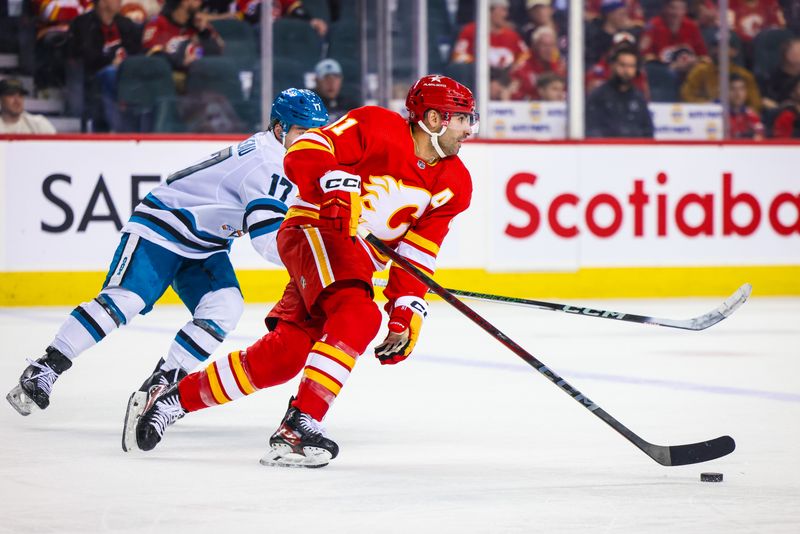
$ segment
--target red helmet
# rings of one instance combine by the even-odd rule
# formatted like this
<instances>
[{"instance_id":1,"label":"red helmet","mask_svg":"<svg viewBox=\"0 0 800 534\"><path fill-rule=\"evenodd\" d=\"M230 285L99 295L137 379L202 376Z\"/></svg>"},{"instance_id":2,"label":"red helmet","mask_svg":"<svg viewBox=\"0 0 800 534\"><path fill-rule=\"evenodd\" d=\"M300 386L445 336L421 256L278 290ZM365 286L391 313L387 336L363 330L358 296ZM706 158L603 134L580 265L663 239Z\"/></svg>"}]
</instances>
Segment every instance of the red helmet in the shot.
<instances>
[{"instance_id":1,"label":"red helmet","mask_svg":"<svg viewBox=\"0 0 800 534\"><path fill-rule=\"evenodd\" d=\"M475 102L472 92L465 86L446 76L440 75L429 75L421 78L411 87L407 96L406 103L410 121L414 122L422 120L426 111L432 109L444 114L445 121L449 120L451 114L462 113L470 116L470 123L474 124L478 118L475 109Z\"/></svg>"}]
</instances>

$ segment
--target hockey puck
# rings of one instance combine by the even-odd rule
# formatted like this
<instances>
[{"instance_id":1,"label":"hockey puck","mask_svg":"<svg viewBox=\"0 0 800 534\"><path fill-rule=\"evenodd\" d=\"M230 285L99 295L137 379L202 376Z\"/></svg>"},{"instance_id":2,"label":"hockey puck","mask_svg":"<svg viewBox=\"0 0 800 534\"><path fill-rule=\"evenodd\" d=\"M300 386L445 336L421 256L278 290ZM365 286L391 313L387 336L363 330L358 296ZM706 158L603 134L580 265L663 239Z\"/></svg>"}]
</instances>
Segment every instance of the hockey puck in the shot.
<instances>
[{"instance_id":1,"label":"hockey puck","mask_svg":"<svg viewBox=\"0 0 800 534\"><path fill-rule=\"evenodd\" d=\"M721 473L706 472L701 474L700 479L704 482L723 482L723 474Z\"/></svg>"}]
</instances>

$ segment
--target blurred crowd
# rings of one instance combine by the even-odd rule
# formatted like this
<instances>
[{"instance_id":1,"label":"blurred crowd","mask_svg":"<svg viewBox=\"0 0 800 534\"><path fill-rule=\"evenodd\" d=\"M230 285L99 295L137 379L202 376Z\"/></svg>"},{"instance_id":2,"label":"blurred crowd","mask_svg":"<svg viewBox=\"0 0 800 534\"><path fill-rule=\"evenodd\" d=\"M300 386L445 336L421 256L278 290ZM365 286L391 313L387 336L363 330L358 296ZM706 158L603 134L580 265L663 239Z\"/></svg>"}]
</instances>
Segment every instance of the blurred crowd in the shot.
<instances>
[{"instance_id":1,"label":"blurred crowd","mask_svg":"<svg viewBox=\"0 0 800 534\"><path fill-rule=\"evenodd\" d=\"M25 94L62 100L65 114L80 118L81 131L137 132L142 131L244 132L260 127L260 0L0 0L0 55L16 55L18 62L0 65L2 116L0 133L22 129L18 102ZM587 135L609 137L653 137L653 128L648 102L719 103L719 14L716 0L586 0L584 15L584 50ZM800 137L800 0L729 0L730 54L729 94L731 138ZM360 71L358 18L354 1L324 0L272 0L274 91L290 86L313 88L321 95L334 118L363 103ZM566 100L567 0L489 0L490 98L501 101L562 101ZM474 87L475 2L471 0L428 0L431 67ZM403 46L409 44L410 22L400 0L394 0L397 17L394 39ZM407 49L397 52L395 77L409 70Z\"/></svg>"}]
</instances>

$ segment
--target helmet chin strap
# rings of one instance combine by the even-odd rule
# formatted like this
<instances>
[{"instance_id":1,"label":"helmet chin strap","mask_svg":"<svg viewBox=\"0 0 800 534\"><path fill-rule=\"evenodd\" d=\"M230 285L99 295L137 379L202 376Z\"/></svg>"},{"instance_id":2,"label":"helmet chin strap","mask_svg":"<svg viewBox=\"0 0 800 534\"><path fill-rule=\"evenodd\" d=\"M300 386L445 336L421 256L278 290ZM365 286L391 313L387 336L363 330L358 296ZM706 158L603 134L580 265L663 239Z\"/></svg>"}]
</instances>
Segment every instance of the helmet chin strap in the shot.
<instances>
[{"instance_id":1,"label":"helmet chin strap","mask_svg":"<svg viewBox=\"0 0 800 534\"><path fill-rule=\"evenodd\" d=\"M440 158L448 157L441 148L437 139L446 132L447 128L447 124L443 122L443 127L440 132L436 133L433 132L427 128L422 120L417 122L419 127L431 137L431 141L434 148L436 152Z\"/></svg>"},{"instance_id":2,"label":"helmet chin strap","mask_svg":"<svg viewBox=\"0 0 800 534\"><path fill-rule=\"evenodd\" d=\"M281 142L282 146L286 149L286 145L287 129L285 129L282 124L281 133Z\"/></svg>"}]
</instances>

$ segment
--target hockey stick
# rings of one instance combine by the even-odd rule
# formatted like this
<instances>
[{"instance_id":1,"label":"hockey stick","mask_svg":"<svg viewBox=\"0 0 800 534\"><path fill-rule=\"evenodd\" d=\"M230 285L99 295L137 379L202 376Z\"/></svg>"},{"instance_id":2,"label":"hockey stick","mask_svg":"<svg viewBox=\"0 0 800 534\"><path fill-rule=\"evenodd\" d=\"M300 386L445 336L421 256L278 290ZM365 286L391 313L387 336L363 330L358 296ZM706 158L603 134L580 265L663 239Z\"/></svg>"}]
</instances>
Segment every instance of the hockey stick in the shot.
<instances>
[{"instance_id":1,"label":"hockey stick","mask_svg":"<svg viewBox=\"0 0 800 534\"><path fill-rule=\"evenodd\" d=\"M488 302L496 302L517 305L524 307L582 315L657 326L697 331L706 329L716 324L732 314L747 300L752 290L751 284L745 283L719 306L715 309L705 314L693 318L681 320L645 316L579 306L527 299L489 294L446 288L452 295ZM384 279L374 278L373 285L384 288L388 282Z\"/></svg>"},{"instance_id":2,"label":"hockey stick","mask_svg":"<svg viewBox=\"0 0 800 534\"><path fill-rule=\"evenodd\" d=\"M655 461L664 466L673 466L699 463L709 461L727 455L735 449L735 442L729 435L698 443L673 446L664 446L652 444L644 440L613 417L536 358L444 288L401 256L387 245L364 229L359 229L359 235L373 247L426 285L430 291L436 294L503 344L562 390L628 440Z\"/></svg>"}]
</instances>

